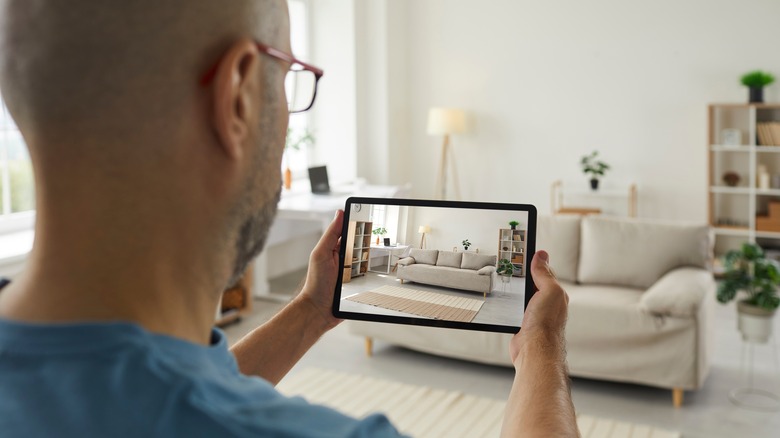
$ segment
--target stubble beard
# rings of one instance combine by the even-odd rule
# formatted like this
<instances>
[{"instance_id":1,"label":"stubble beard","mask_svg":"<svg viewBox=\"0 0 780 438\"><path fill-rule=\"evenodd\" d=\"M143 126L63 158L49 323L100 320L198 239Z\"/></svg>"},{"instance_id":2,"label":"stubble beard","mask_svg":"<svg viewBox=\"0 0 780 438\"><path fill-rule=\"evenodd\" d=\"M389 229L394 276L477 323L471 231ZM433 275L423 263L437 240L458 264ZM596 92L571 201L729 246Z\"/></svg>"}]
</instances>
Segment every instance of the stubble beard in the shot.
<instances>
[{"instance_id":1,"label":"stubble beard","mask_svg":"<svg viewBox=\"0 0 780 438\"><path fill-rule=\"evenodd\" d=\"M261 208L252 214L244 221L239 229L236 244L236 257L233 266L233 272L228 282L229 287L235 285L242 276L251 262L263 249L267 239L268 233L277 212L279 202L281 195L281 184L273 199L268 202Z\"/></svg>"}]
</instances>

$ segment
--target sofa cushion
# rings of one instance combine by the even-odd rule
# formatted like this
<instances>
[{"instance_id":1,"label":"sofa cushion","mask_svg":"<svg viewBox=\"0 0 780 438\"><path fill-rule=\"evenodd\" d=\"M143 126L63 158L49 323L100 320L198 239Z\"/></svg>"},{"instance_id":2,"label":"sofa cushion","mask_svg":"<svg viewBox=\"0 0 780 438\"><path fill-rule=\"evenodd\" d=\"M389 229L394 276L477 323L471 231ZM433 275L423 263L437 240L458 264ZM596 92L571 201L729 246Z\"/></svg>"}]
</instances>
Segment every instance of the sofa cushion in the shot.
<instances>
[{"instance_id":1,"label":"sofa cushion","mask_svg":"<svg viewBox=\"0 0 780 438\"><path fill-rule=\"evenodd\" d=\"M439 251L438 257L436 261L436 266L443 266L447 267L460 268L461 264L462 258L463 253L457 252L443 251Z\"/></svg>"},{"instance_id":2,"label":"sofa cushion","mask_svg":"<svg viewBox=\"0 0 780 438\"><path fill-rule=\"evenodd\" d=\"M563 281L576 282L577 278L578 262L580 247L580 236L581 216L562 214L551 216L540 216L538 219L536 248L547 251L550 255L550 265L558 278Z\"/></svg>"},{"instance_id":3,"label":"sofa cushion","mask_svg":"<svg viewBox=\"0 0 780 438\"><path fill-rule=\"evenodd\" d=\"M497 255L483 255L467 252L463 253L462 264L459 266L463 269L479 270L483 267L488 266L494 266L497 262Z\"/></svg>"},{"instance_id":4,"label":"sofa cushion","mask_svg":"<svg viewBox=\"0 0 780 438\"><path fill-rule=\"evenodd\" d=\"M421 249L411 249L410 256L414 259L416 264L422 264L435 265L438 257L438 250L433 249L429 250Z\"/></svg>"},{"instance_id":5,"label":"sofa cushion","mask_svg":"<svg viewBox=\"0 0 780 438\"><path fill-rule=\"evenodd\" d=\"M711 257L711 246L708 225L688 225L655 221L635 220L591 216L582 219L582 230L578 276L578 282L585 284L598 284L615 285L647 289L665 274L675 268L687 266L707 268Z\"/></svg>"},{"instance_id":6,"label":"sofa cushion","mask_svg":"<svg viewBox=\"0 0 780 438\"><path fill-rule=\"evenodd\" d=\"M715 281L711 272L702 269L685 267L675 269L667 273L644 293L640 300L640 307L651 314L693 318L698 312L700 307L707 296L714 297L716 288Z\"/></svg>"}]
</instances>

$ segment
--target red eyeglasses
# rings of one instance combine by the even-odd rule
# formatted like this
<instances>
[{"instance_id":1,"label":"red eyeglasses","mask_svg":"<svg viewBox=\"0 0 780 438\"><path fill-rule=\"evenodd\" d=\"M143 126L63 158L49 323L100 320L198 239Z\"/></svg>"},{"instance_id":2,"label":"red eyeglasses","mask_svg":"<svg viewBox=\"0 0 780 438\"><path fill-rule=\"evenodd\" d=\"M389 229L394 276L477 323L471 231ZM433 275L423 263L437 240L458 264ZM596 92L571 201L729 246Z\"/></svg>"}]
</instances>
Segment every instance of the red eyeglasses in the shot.
<instances>
[{"instance_id":1,"label":"red eyeglasses","mask_svg":"<svg viewBox=\"0 0 780 438\"><path fill-rule=\"evenodd\" d=\"M263 53L291 64L290 69L287 71L285 79L285 88L287 99L289 113L298 113L307 111L312 107L317 93L318 82L324 73L322 69L299 60L290 54L266 45L262 43L256 42L257 48ZM215 65L208 70L201 79L201 86L208 86L216 74L219 63L215 63Z\"/></svg>"}]
</instances>

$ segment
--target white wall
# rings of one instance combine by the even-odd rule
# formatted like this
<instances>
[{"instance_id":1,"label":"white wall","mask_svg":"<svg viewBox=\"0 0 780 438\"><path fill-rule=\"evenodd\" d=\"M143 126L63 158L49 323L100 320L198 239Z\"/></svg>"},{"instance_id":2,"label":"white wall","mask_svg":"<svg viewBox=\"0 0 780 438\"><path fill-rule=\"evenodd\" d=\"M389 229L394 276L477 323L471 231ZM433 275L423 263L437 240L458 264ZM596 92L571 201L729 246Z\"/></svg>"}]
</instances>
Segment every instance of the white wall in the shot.
<instances>
[{"instance_id":1,"label":"white wall","mask_svg":"<svg viewBox=\"0 0 780 438\"><path fill-rule=\"evenodd\" d=\"M463 249L461 244L464 239L468 239L471 244L470 250L479 249L481 254L497 255L498 245L499 229L509 228L508 221L515 220L521 222L519 229L524 229L527 225L527 213L523 212L475 210L426 207L409 207L407 241L413 243L415 247L419 246L419 242L421 235L417 233L419 226L427 225L431 227L431 232L426 235L426 249L450 250L456 246L459 251Z\"/></svg>"},{"instance_id":2,"label":"white wall","mask_svg":"<svg viewBox=\"0 0 780 438\"><path fill-rule=\"evenodd\" d=\"M706 221L706 104L712 102L744 102L748 91L737 82L740 74L753 69L766 69L780 76L780 58L775 53L780 2L773 0L704 0L639 2L614 0L565 0L543 2L524 0L366 0L365 9L384 14L383 25L359 26L356 41L377 40L372 68L359 69L358 84L373 84L358 88L357 102L375 101L387 108L375 108L359 123L360 138L380 137L376 143L358 143L358 158L366 151L379 160L388 160L388 173L369 172L365 175L375 182L414 183L414 196L432 197L441 139L425 135L426 112L430 106L455 106L468 110L472 132L453 138L464 198L491 201L529 202L537 205L542 213L549 211L549 186L556 179L585 181L578 167L579 157L597 148L614 169L604 182L636 181L640 188L640 216ZM767 101L780 101L777 83L766 90Z\"/></svg>"},{"instance_id":3,"label":"white wall","mask_svg":"<svg viewBox=\"0 0 780 438\"><path fill-rule=\"evenodd\" d=\"M316 102L311 111L312 129L317 140L316 145L312 150L311 165L327 165L329 178L334 184L353 180L357 173L357 110L356 67L355 0L317 0L309 2L312 40L312 63L323 69L325 73L319 84Z\"/></svg>"}]
</instances>

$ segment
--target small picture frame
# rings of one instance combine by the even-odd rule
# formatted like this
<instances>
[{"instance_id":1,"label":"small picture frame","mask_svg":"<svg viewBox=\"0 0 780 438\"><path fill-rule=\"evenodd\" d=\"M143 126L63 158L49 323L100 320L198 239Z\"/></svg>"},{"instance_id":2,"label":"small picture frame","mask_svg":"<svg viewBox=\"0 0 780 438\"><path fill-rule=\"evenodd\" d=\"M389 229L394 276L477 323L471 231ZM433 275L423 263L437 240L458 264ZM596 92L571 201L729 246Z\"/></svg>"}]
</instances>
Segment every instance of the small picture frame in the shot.
<instances>
[{"instance_id":1,"label":"small picture frame","mask_svg":"<svg viewBox=\"0 0 780 438\"><path fill-rule=\"evenodd\" d=\"M742 133L740 129L728 128L730 129L722 129L720 137L720 141L722 145L731 146L738 146L742 144Z\"/></svg>"},{"instance_id":2,"label":"small picture frame","mask_svg":"<svg viewBox=\"0 0 780 438\"><path fill-rule=\"evenodd\" d=\"M383 238L384 246L389 247L387 246L391 246L390 242L390 238Z\"/></svg>"}]
</instances>

